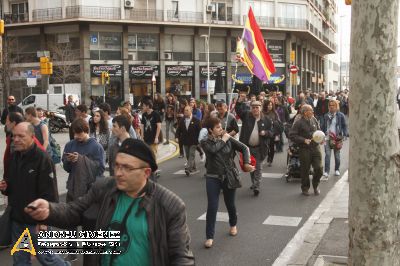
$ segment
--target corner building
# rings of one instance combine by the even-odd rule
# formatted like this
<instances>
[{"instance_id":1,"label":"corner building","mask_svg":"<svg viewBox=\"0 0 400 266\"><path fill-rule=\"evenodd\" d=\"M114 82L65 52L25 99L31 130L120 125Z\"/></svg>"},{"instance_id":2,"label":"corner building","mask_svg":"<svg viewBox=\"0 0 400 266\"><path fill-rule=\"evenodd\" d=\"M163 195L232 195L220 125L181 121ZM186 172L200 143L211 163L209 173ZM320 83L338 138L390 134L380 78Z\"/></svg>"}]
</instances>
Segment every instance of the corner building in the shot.
<instances>
[{"instance_id":1,"label":"corner building","mask_svg":"<svg viewBox=\"0 0 400 266\"><path fill-rule=\"evenodd\" d=\"M337 51L335 42L337 9L336 0L274 0L270 1L220 0L112 0L108 1L86 0L4 0L1 9L6 25L6 33L3 43L8 50L2 54L7 57L10 68L9 92L14 94L20 100L31 92L26 87L26 78L34 73L38 79L38 86L33 88L33 92L44 93L40 75L37 51L50 51L55 73L50 79L50 84L78 84L83 102L88 103L90 95L104 97L114 108L122 101L134 97L137 102L143 95L151 95L153 90L163 94L170 92L206 100L207 66L207 49L210 57L210 79L216 80L216 93L229 91L232 85L232 76L235 72L236 37L241 36L249 7L252 7L277 70L265 87L295 94L299 90L308 88L314 91L326 90L325 64L324 57ZM251 76L246 67L239 63L236 76L246 84L251 84ZM101 82L101 71L109 71L110 83L104 87ZM289 67L293 63L300 70L295 74L290 74ZM209 29L211 33L208 41Z\"/></svg>"}]
</instances>

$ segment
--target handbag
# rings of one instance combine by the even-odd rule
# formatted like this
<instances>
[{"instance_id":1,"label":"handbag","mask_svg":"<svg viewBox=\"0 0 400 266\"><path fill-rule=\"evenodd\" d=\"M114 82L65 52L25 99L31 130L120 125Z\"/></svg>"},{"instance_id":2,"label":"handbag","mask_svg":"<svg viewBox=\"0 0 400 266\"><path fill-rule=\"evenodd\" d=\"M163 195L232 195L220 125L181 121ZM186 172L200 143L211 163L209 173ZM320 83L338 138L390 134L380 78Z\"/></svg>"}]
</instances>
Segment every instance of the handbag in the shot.
<instances>
[{"instance_id":1,"label":"handbag","mask_svg":"<svg viewBox=\"0 0 400 266\"><path fill-rule=\"evenodd\" d=\"M336 134L331 132L329 134L329 144L330 148L336 150L340 150L342 148L343 144L343 137L339 136L336 136Z\"/></svg>"},{"instance_id":2,"label":"handbag","mask_svg":"<svg viewBox=\"0 0 400 266\"><path fill-rule=\"evenodd\" d=\"M240 178L239 171L236 167L232 167L228 169L226 169L226 171L227 187L230 189L234 189L242 187L241 181Z\"/></svg>"},{"instance_id":3,"label":"handbag","mask_svg":"<svg viewBox=\"0 0 400 266\"><path fill-rule=\"evenodd\" d=\"M11 245L12 244L11 231L11 207L12 206L8 205L3 214L0 218L0 247L7 247Z\"/></svg>"}]
</instances>

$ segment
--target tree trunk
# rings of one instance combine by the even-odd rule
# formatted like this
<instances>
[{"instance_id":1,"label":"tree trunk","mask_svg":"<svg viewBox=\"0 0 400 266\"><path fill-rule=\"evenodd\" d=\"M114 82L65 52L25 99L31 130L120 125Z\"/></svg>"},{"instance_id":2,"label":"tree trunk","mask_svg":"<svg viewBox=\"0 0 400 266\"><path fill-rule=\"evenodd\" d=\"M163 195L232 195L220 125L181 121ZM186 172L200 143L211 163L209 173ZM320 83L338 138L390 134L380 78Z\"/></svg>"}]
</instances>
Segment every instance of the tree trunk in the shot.
<instances>
[{"instance_id":1,"label":"tree trunk","mask_svg":"<svg viewBox=\"0 0 400 266\"><path fill-rule=\"evenodd\" d=\"M400 265L399 240L399 224L400 190L399 181L400 175L394 159L399 152L399 139L396 122L397 108L395 103L396 91L397 40L398 6L398 0L354 0L352 6L351 62L350 67L350 157L349 172L350 191L349 208L349 265L374 265L387 266Z\"/></svg>"}]
</instances>

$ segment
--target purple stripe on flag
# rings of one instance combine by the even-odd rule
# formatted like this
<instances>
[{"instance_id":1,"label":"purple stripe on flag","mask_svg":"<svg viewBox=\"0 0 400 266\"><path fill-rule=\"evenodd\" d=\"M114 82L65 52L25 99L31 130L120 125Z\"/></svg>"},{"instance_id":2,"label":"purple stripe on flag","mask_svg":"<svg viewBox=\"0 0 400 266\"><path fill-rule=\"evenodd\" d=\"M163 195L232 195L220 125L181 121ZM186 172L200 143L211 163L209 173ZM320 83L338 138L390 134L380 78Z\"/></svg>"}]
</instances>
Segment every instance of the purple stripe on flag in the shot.
<instances>
[{"instance_id":1,"label":"purple stripe on flag","mask_svg":"<svg viewBox=\"0 0 400 266\"><path fill-rule=\"evenodd\" d=\"M267 81L268 79L266 71L263 65L253 52L254 48L254 41L251 33L248 28L247 30L245 27L244 32L244 37L243 35L244 45L248 55L254 66L251 70L260 80Z\"/></svg>"}]
</instances>

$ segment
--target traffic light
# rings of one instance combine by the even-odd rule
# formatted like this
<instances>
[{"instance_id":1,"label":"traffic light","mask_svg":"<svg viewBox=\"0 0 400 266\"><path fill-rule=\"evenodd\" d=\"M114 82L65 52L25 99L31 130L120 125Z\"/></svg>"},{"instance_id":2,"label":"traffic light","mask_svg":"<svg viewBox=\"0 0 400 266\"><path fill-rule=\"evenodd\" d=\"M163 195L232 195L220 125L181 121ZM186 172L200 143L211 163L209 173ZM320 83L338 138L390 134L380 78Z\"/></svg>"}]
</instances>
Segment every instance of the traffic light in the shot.
<instances>
[{"instance_id":1,"label":"traffic light","mask_svg":"<svg viewBox=\"0 0 400 266\"><path fill-rule=\"evenodd\" d=\"M108 85L110 81L110 77L108 72L103 71L102 73L101 71L101 81L102 85L108 84L106 85Z\"/></svg>"},{"instance_id":2,"label":"traffic light","mask_svg":"<svg viewBox=\"0 0 400 266\"><path fill-rule=\"evenodd\" d=\"M52 75L53 73L53 66L52 62L50 62L48 57L40 57L40 71L42 75Z\"/></svg>"},{"instance_id":3,"label":"traffic light","mask_svg":"<svg viewBox=\"0 0 400 266\"><path fill-rule=\"evenodd\" d=\"M4 35L4 20L0 20L0 35Z\"/></svg>"},{"instance_id":4,"label":"traffic light","mask_svg":"<svg viewBox=\"0 0 400 266\"><path fill-rule=\"evenodd\" d=\"M110 83L110 77L108 72L105 72L105 80L107 85L111 84Z\"/></svg>"}]
</instances>

